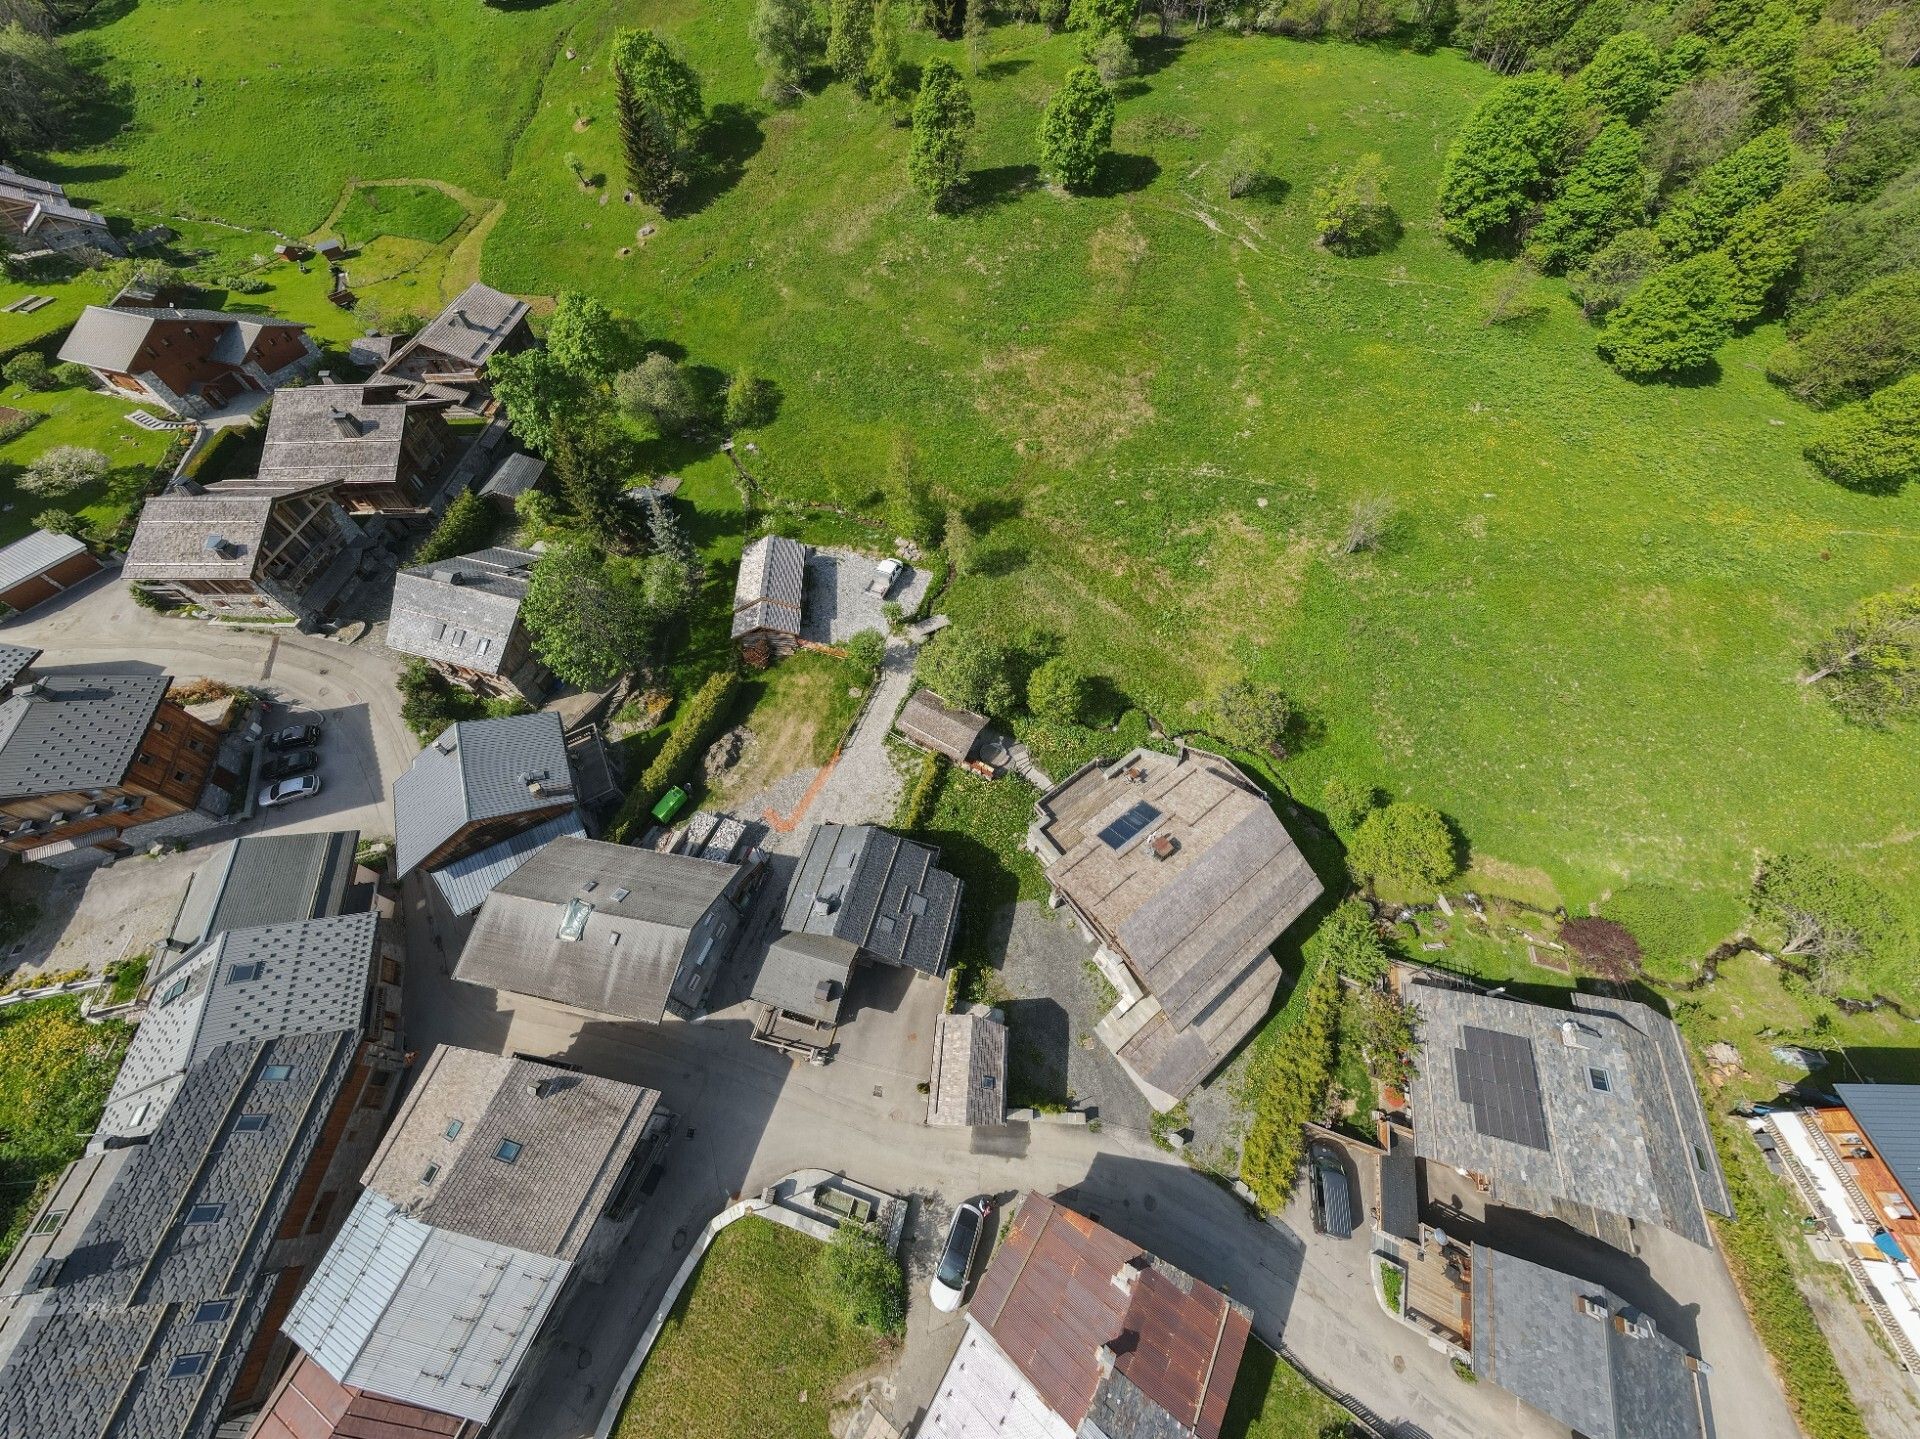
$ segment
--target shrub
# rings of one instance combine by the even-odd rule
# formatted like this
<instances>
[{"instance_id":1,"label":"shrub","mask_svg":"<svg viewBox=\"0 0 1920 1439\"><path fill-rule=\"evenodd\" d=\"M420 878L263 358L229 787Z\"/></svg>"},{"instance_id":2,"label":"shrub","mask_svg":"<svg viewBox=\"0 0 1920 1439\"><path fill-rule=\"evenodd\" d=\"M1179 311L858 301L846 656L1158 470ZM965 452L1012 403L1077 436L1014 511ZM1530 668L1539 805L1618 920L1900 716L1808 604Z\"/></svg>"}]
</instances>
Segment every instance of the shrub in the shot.
<instances>
[{"instance_id":1,"label":"shrub","mask_svg":"<svg viewBox=\"0 0 1920 1439\"><path fill-rule=\"evenodd\" d=\"M777 409L777 392L771 382L753 376L743 371L732 376L725 394L723 420L729 430L756 428L770 423Z\"/></svg>"},{"instance_id":2,"label":"shrub","mask_svg":"<svg viewBox=\"0 0 1920 1439\"><path fill-rule=\"evenodd\" d=\"M1764 855L1750 895L1754 915L1781 953L1803 961L1821 992L1863 991L1882 984L1905 996L1914 993L1914 938L1884 893L1861 877L1810 855Z\"/></svg>"},{"instance_id":3,"label":"shrub","mask_svg":"<svg viewBox=\"0 0 1920 1439\"><path fill-rule=\"evenodd\" d=\"M1768 375L1808 403L1821 408L1861 398L1920 370L1920 271L1906 271L1878 278L1820 312L1794 341L1775 352L1768 362Z\"/></svg>"},{"instance_id":4,"label":"shrub","mask_svg":"<svg viewBox=\"0 0 1920 1439\"><path fill-rule=\"evenodd\" d=\"M1392 962L1392 956L1381 936L1371 909L1364 900L1355 898L1344 901L1324 920L1316 934L1321 952L1341 975L1362 983L1370 983L1386 973Z\"/></svg>"},{"instance_id":5,"label":"shrub","mask_svg":"<svg viewBox=\"0 0 1920 1439\"><path fill-rule=\"evenodd\" d=\"M1818 685L1845 719L1874 727L1884 727L1894 721L1920 715L1920 586L1874 595L1858 604L1847 619L1808 653L1802 684Z\"/></svg>"},{"instance_id":6,"label":"shrub","mask_svg":"<svg viewBox=\"0 0 1920 1439\"><path fill-rule=\"evenodd\" d=\"M44 412L36 410L18 410L0 419L0 443L5 443L25 433L46 418Z\"/></svg>"},{"instance_id":7,"label":"shrub","mask_svg":"<svg viewBox=\"0 0 1920 1439\"><path fill-rule=\"evenodd\" d=\"M1228 143L1218 167L1220 182L1228 198L1240 198L1253 193L1269 183L1273 169L1273 153L1271 147L1255 133L1241 129Z\"/></svg>"},{"instance_id":8,"label":"shrub","mask_svg":"<svg viewBox=\"0 0 1920 1439\"><path fill-rule=\"evenodd\" d=\"M919 770L902 803L898 816L898 827L909 834L923 828L932 816L949 762L945 756L929 751L922 754Z\"/></svg>"},{"instance_id":9,"label":"shrub","mask_svg":"<svg viewBox=\"0 0 1920 1439\"><path fill-rule=\"evenodd\" d=\"M45 390L53 388L55 382L50 368L44 356L34 350L25 350L9 359L0 368L0 377L9 386L17 385L36 390Z\"/></svg>"},{"instance_id":10,"label":"shrub","mask_svg":"<svg viewBox=\"0 0 1920 1439\"><path fill-rule=\"evenodd\" d=\"M482 701L472 693L459 687L424 660L412 659L403 667L397 686L401 699L401 718L423 743L431 741L453 723L484 718L485 711Z\"/></svg>"},{"instance_id":11,"label":"shrub","mask_svg":"<svg viewBox=\"0 0 1920 1439\"><path fill-rule=\"evenodd\" d=\"M1728 937L1739 924L1740 913L1732 899L1720 892L1699 891L1653 883L1634 883L1613 894L1602 905L1604 916L1624 926L1639 944L1645 969L1665 979L1690 977L1713 946Z\"/></svg>"},{"instance_id":12,"label":"shrub","mask_svg":"<svg viewBox=\"0 0 1920 1439\"><path fill-rule=\"evenodd\" d=\"M1336 171L1311 193L1312 218L1318 241L1327 248L1342 254L1366 254L1387 248L1396 237L1398 225L1384 194L1385 168L1378 153L1361 154L1351 167Z\"/></svg>"},{"instance_id":13,"label":"shrub","mask_svg":"<svg viewBox=\"0 0 1920 1439\"><path fill-rule=\"evenodd\" d=\"M1577 917L1567 920L1561 927L1560 938L1589 971L1597 977L1617 983L1628 983L1640 973L1642 951L1633 934L1622 925L1612 920L1594 917Z\"/></svg>"},{"instance_id":14,"label":"shrub","mask_svg":"<svg viewBox=\"0 0 1920 1439\"><path fill-rule=\"evenodd\" d=\"M1441 175L1439 205L1444 234L1466 247L1475 247L1514 226L1540 197L1559 167L1567 141L1572 113L1571 99L1556 74L1533 72L1506 81L1479 102L1449 147Z\"/></svg>"},{"instance_id":15,"label":"shrub","mask_svg":"<svg viewBox=\"0 0 1920 1439\"><path fill-rule=\"evenodd\" d=\"M36 529L67 536L79 536L85 532L85 522L77 515L62 508L50 508L40 512L33 517L33 524Z\"/></svg>"},{"instance_id":16,"label":"shrub","mask_svg":"<svg viewBox=\"0 0 1920 1439\"><path fill-rule=\"evenodd\" d=\"M178 603L162 595L149 586L137 583L130 583L128 587L130 596L138 607L157 613L170 613L180 608Z\"/></svg>"},{"instance_id":17,"label":"shrub","mask_svg":"<svg viewBox=\"0 0 1920 1439\"><path fill-rule=\"evenodd\" d=\"M921 650L915 669L923 683L940 694L948 703L996 717L1004 717L1018 710L1022 698L1015 681L1018 659L1010 647L972 630L947 629Z\"/></svg>"},{"instance_id":18,"label":"shrub","mask_svg":"<svg viewBox=\"0 0 1920 1439\"><path fill-rule=\"evenodd\" d=\"M817 1256L814 1278L815 1295L822 1306L857 1326L887 1337L897 1337L905 1331L906 1293L904 1273L898 1259L874 1231L861 1223L843 1222Z\"/></svg>"},{"instance_id":19,"label":"shrub","mask_svg":"<svg viewBox=\"0 0 1920 1439\"><path fill-rule=\"evenodd\" d=\"M1846 405L1824 417L1813 439L1805 446L1806 457L1829 479L1846 487L1874 493L1893 493L1920 474L1920 374L1902 380L1860 402Z\"/></svg>"},{"instance_id":20,"label":"shrub","mask_svg":"<svg viewBox=\"0 0 1920 1439\"><path fill-rule=\"evenodd\" d=\"M1091 680L1081 669L1062 657L1054 657L1037 666L1028 680L1027 708L1038 719L1059 725L1083 725L1093 702L1093 686Z\"/></svg>"},{"instance_id":21,"label":"shrub","mask_svg":"<svg viewBox=\"0 0 1920 1439\"><path fill-rule=\"evenodd\" d=\"M1455 876L1459 869L1454 836L1445 819L1432 807L1412 802L1396 802L1369 813L1356 830L1348 854L1349 863L1357 872L1415 889L1436 888Z\"/></svg>"},{"instance_id":22,"label":"shrub","mask_svg":"<svg viewBox=\"0 0 1920 1439\"><path fill-rule=\"evenodd\" d=\"M845 646L848 660L870 678L880 667L884 659L885 649L885 637L875 630L861 630L850 637Z\"/></svg>"},{"instance_id":23,"label":"shrub","mask_svg":"<svg viewBox=\"0 0 1920 1439\"><path fill-rule=\"evenodd\" d=\"M1731 299L1736 273L1725 255L1711 251L1655 272L1616 307L1597 341L1597 349L1621 374L1636 380L1686 374L1706 366L1732 333Z\"/></svg>"},{"instance_id":24,"label":"shrub","mask_svg":"<svg viewBox=\"0 0 1920 1439\"><path fill-rule=\"evenodd\" d=\"M1373 786L1355 783L1334 775L1324 783L1322 791L1322 808L1335 829L1344 832L1354 829L1379 802L1379 793Z\"/></svg>"},{"instance_id":25,"label":"shrub","mask_svg":"<svg viewBox=\"0 0 1920 1439\"><path fill-rule=\"evenodd\" d=\"M1646 229L1632 229L1615 236L1592 255L1584 268L1569 276L1569 289L1572 297L1589 319L1602 320L1664 263L1664 255L1653 232Z\"/></svg>"},{"instance_id":26,"label":"shrub","mask_svg":"<svg viewBox=\"0 0 1920 1439\"><path fill-rule=\"evenodd\" d=\"M494 535L495 517L487 502L471 491L464 491L452 501L436 526L413 556L412 564L425 565L474 552L487 546Z\"/></svg>"},{"instance_id":27,"label":"shrub","mask_svg":"<svg viewBox=\"0 0 1920 1439\"><path fill-rule=\"evenodd\" d=\"M99 450L71 445L61 445L48 450L26 468L14 481L21 490L37 495L58 496L98 483L105 479L110 466L109 458Z\"/></svg>"},{"instance_id":28,"label":"shrub","mask_svg":"<svg viewBox=\"0 0 1920 1439\"><path fill-rule=\"evenodd\" d=\"M94 380L93 372L85 366L74 362L60 362L53 366L52 374L62 388L91 388Z\"/></svg>"},{"instance_id":29,"label":"shrub","mask_svg":"<svg viewBox=\"0 0 1920 1439\"><path fill-rule=\"evenodd\" d=\"M1216 699L1213 709L1214 724L1222 738L1248 751L1271 751L1280 746L1294 722L1295 714L1290 701L1277 687L1243 679L1226 687Z\"/></svg>"},{"instance_id":30,"label":"shrub","mask_svg":"<svg viewBox=\"0 0 1920 1439\"><path fill-rule=\"evenodd\" d=\"M264 279L248 274L235 274L218 281L219 287L236 294L247 295L254 295L267 292L271 287Z\"/></svg>"}]
</instances>

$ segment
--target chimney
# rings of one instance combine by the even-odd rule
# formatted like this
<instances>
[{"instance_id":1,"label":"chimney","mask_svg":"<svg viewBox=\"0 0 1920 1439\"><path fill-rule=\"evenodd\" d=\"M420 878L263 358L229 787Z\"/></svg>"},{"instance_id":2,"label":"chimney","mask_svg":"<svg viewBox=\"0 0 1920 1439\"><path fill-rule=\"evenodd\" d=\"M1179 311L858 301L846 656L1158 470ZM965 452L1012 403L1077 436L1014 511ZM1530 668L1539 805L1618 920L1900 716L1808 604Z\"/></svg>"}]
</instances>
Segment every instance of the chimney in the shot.
<instances>
[{"instance_id":1,"label":"chimney","mask_svg":"<svg viewBox=\"0 0 1920 1439\"><path fill-rule=\"evenodd\" d=\"M1156 860L1165 860L1177 852L1179 845L1177 839L1168 834L1162 833L1154 835L1150 842L1152 853Z\"/></svg>"},{"instance_id":2,"label":"chimney","mask_svg":"<svg viewBox=\"0 0 1920 1439\"><path fill-rule=\"evenodd\" d=\"M459 324L463 326L467 325L469 322L467 313L463 307L455 307L452 313L452 319Z\"/></svg>"},{"instance_id":3,"label":"chimney","mask_svg":"<svg viewBox=\"0 0 1920 1439\"><path fill-rule=\"evenodd\" d=\"M336 406L329 409L329 416L337 431L342 437L353 438L361 437L364 432L357 417Z\"/></svg>"},{"instance_id":4,"label":"chimney","mask_svg":"<svg viewBox=\"0 0 1920 1439\"><path fill-rule=\"evenodd\" d=\"M431 571L431 577L433 581L449 585L457 585L462 581L459 573L448 568L436 568Z\"/></svg>"},{"instance_id":5,"label":"chimney","mask_svg":"<svg viewBox=\"0 0 1920 1439\"><path fill-rule=\"evenodd\" d=\"M1107 1344L1102 1344L1097 1352L1097 1361L1100 1373L1104 1376L1112 1374L1117 1356L1113 1348Z\"/></svg>"},{"instance_id":6,"label":"chimney","mask_svg":"<svg viewBox=\"0 0 1920 1439\"><path fill-rule=\"evenodd\" d=\"M222 557L229 556L230 546L223 536L217 533L209 533L203 541L203 549L207 552Z\"/></svg>"}]
</instances>

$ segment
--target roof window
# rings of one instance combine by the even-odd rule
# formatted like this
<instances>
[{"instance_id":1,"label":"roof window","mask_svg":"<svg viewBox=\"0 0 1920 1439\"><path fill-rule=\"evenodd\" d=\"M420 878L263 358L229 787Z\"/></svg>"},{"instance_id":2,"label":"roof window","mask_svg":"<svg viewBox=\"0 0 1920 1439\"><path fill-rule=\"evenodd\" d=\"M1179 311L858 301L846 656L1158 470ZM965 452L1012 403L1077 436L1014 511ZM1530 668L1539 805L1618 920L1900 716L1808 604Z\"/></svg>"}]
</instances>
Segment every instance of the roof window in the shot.
<instances>
[{"instance_id":1,"label":"roof window","mask_svg":"<svg viewBox=\"0 0 1920 1439\"><path fill-rule=\"evenodd\" d=\"M282 1082L290 1079L293 1073L292 1066L281 1064L272 1064L264 1067L261 1076L263 1080L271 1082Z\"/></svg>"},{"instance_id":2,"label":"roof window","mask_svg":"<svg viewBox=\"0 0 1920 1439\"><path fill-rule=\"evenodd\" d=\"M185 1221L189 1225L203 1225L215 1223L223 1217L225 1208L224 1203L204 1203L191 1206Z\"/></svg>"},{"instance_id":3,"label":"roof window","mask_svg":"<svg viewBox=\"0 0 1920 1439\"><path fill-rule=\"evenodd\" d=\"M267 1127L269 1120L269 1115L258 1113L247 1113L242 1115L235 1121L234 1128L236 1132L246 1133L259 1132Z\"/></svg>"},{"instance_id":4,"label":"roof window","mask_svg":"<svg viewBox=\"0 0 1920 1439\"><path fill-rule=\"evenodd\" d=\"M447 1124L444 1133L447 1140L452 1140L458 1137L463 1127L463 1122L458 1118L453 1118Z\"/></svg>"},{"instance_id":5,"label":"roof window","mask_svg":"<svg viewBox=\"0 0 1920 1439\"><path fill-rule=\"evenodd\" d=\"M264 974L265 965L263 960L232 964L228 973L228 983L245 983L257 980Z\"/></svg>"},{"instance_id":6,"label":"roof window","mask_svg":"<svg viewBox=\"0 0 1920 1439\"><path fill-rule=\"evenodd\" d=\"M191 1322L196 1324L205 1323L223 1323L230 1317L234 1307L234 1301L230 1299L207 1300L199 1304L195 1311Z\"/></svg>"},{"instance_id":7,"label":"roof window","mask_svg":"<svg viewBox=\"0 0 1920 1439\"><path fill-rule=\"evenodd\" d=\"M495 1157L505 1163L515 1163L522 1152L523 1148L521 1143L510 1138L503 1138L496 1149Z\"/></svg>"},{"instance_id":8,"label":"roof window","mask_svg":"<svg viewBox=\"0 0 1920 1439\"><path fill-rule=\"evenodd\" d=\"M197 1377L204 1373L211 1355L204 1351L179 1356L174 1359L167 1372L167 1377L171 1379Z\"/></svg>"}]
</instances>

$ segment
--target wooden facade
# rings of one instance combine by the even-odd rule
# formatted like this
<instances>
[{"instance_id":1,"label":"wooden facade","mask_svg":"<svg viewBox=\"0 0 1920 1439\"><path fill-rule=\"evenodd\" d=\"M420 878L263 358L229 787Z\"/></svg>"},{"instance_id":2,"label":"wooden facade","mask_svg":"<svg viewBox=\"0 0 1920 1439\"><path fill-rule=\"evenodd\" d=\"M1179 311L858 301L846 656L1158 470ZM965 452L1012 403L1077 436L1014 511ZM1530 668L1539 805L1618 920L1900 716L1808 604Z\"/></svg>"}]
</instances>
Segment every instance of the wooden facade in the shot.
<instances>
[{"instance_id":1,"label":"wooden facade","mask_svg":"<svg viewBox=\"0 0 1920 1439\"><path fill-rule=\"evenodd\" d=\"M99 572L103 565L89 550L69 556L39 574L25 577L0 594L0 602L16 612L25 611L63 592L71 586Z\"/></svg>"},{"instance_id":2,"label":"wooden facade","mask_svg":"<svg viewBox=\"0 0 1920 1439\"><path fill-rule=\"evenodd\" d=\"M521 810L491 819L471 822L456 831L420 861L419 867L428 871L502 841L573 809L577 800L571 792L556 796L552 804L538 808Z\"/></svg>"}]
</instances>

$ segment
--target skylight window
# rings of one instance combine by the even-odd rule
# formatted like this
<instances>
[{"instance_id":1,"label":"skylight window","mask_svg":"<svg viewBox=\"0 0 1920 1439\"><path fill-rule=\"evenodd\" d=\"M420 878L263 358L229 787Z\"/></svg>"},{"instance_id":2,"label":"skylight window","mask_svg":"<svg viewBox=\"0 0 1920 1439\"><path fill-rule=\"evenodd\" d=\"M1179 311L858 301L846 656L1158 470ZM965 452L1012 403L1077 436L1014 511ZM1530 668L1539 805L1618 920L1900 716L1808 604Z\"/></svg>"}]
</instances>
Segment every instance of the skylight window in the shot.
<instances>
[{"instance_id":1,"label":"skylight window","mask_svg":"<svg viewBox=\"0 0 1920 1439\"><path fill-rule=\"evenodd\" d=\"M167 1378L174 1379L196 1377L204 1373L211 1355L207 1351L177 1356L169 1368Z\"/></svg>"},{"instance_id":2,"label":"skylight window","mask_svg":"<svg viewBox=\"0 0 1920 1439\"><path fill-rule=\"evenodd\" d=\"M190 977L182 976L171 984L163 991L158 1000L159 1007L164 1007L184 994L190 982Z\"/></svg>"},{"instance_id":3,"label":"skylight window","mask_svg":"<svg viewBox=\"0 0 1920 1439\"><path fill-rule=\"evenodd\" d=\"M557 932L558 938L568 941L577 941L581 938L589 918L593 912L593 906L581 900L576 899L569 902Z\"/></svg>"},{"instance_id":4,"label":"skylight window","mask_svg":"<svg viewBox=\"0 0 1920 1439\"><path fill-rule=\"evenodd\" d=\"M631 893L630 889L626 887L618 887L613 891L612 898L615 903L623 902Z\"/></svg>"},{"instance_id":5,"label":"skylight window","mask_svg":"<svg viewBox=\"0 0 1920 1439\"><path fill-rule=\"evenodd\" d=\"M1603 1069L1595 1067L1589 1067L1588 1076L1590 1088L1597 1092L1606 1093L1611 1092L1612 1087L1609 1073Z\"/></svg>"},{"instance_id":6,"label":"skylight window","mask_svg":"<svg viewBox=\"0 0 1920 1439\"><path fill-rule=\"evenodd\" d=\"M269 1115L258 1113L247 1113L242 1115L235 1121L234 1128L236 1132L247 1133L257 1132L265 1129L269 1121Z\"/></svg>"},{"instance_id":7,"label":"skylight window","mask_svg":"<svg viewBox=\"0 0 1920 1439\"><path fill-rule=\"evenodd\" d=\"M258 980L264 973L265 965L262 960L230 965L228 976L228 983L244 983Z\"/></svg>"},{"instance_id":8,"label":"skylight window","mask_svg":"<svg viewBox=\"0 0 1920 1439\"><path fill-rule=\"evenodd\" d=\"M1099 831L1099 837L1104 844L1111 849L1117 850L1160 818L1160 812L1151 804L1140 801Z\"/></svg>"},{"instance_id":9,"label":"skylight window","mask_svg":"<svg viewBox=\"0 0 1920 1439\"><path fill-rule=\"evenodd\" d=\"M195 1205L190 1208L186 1220L187 1225L203 1225L215 1223L223 1217L225 1208L224 1203L205 1203Z\"/></svg>"},{"instance_id":10,"label":"skylight window","mask_svg":"<svg viewBox=\"0 0 1920 1439\"><path fill-rule=\"evenodd\" d=\"M216 1299L202 1302L196 1309L191 1322L196 1324L205 1323L223 1323L230 1317L234 1307L234 1301L227 1299Z\"/></svg>"},{"instance_id":11,"label":"skylight window","mask_svg":"<svg viewBox=\"0 0 1920 1439\"><path fill-rule=\"evenodd\" d=\"M458 1118L453 1118L448 1123L444 1131L445 1137L449 1140L456 1139L463 1129L463 1122Z\"/></svg>"},{"instance_id":12,"label":"skylight window","mask_svg":"<svg viewBox=\"0 0 1920 1439\"><path fill-rule=\"evenodd\" d=\"M506 1163L515 1163L523 1150L522 1143L509 1138L501 1140L496 1150L496 1158Z\"/></svg>"},{"instance_id":13,"label":"skylight window","mask_svg":"<svg viewBox=\"0 0 1920 1439\"><path fill-rule=\"evenodd\" d=\"M293 1073L292 1066L281 1064L272 1064L264 1067L261 1076L263 1080L271 1082L282 1082L290 1079Z\"/></svg>"},{"instance_id":14,"label":"skylight window","mask_svg":"<svg viewBox=\"0 0 1920 1439\"><path fill-rule=\"evenodd\" d=\"M421 1176L420 1182L424 1185L432 1186L441 1170L439 1165L430 1163L426 1167Z\"/></svg>"}]
</instances>

